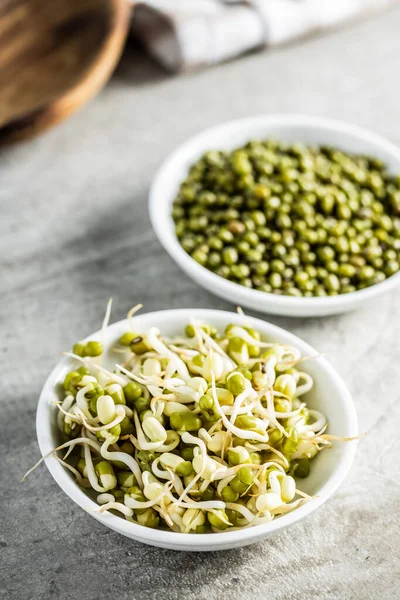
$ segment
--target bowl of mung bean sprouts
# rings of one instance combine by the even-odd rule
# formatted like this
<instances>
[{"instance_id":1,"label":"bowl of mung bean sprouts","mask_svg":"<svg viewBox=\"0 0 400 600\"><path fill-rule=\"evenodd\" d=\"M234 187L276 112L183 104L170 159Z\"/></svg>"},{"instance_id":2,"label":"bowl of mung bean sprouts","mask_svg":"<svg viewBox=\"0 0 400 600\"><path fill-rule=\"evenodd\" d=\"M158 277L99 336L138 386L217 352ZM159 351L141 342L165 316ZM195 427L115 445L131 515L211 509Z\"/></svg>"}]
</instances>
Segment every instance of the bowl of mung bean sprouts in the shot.
<instances>
[{"instance_id":1,"label":"bowl of mung bean sprouts","mask_svg":"<svg viewBox=\"0 0 400 600\"><path fill-rule=\"evenodd\" d=\"M388 141L359 127L329 119L291 115L253 117L230 122L205 130L182 145L163 163L152 184L149 199L149 213L154 230L162 245L185 273L207 290L236 304L267 313L291 316L320 316L352 310L400 284L400 150Z\"/></svg>"},{"instance_id":2,"label":"bowl of mung bean sprouts","mask_svg":"<svg viewBox=\"0 0 400 600\"><path fill-rule=\"evenodd\" d=\"M197 309L167 310L140 315L131 310L127 319L108 326L110 305L101 330L68 350L46 381L38 405L36 425L42 459L27 474L44 461L57 483L73 501L106 526L130 538L151 545L178 550L197 551L230 549L261 541L310 515L333 494L350 469L356 448L357 420L351 396L341 378L324 358L298 337L269 323L237 313Z\"/></svg>"}]
</instances>

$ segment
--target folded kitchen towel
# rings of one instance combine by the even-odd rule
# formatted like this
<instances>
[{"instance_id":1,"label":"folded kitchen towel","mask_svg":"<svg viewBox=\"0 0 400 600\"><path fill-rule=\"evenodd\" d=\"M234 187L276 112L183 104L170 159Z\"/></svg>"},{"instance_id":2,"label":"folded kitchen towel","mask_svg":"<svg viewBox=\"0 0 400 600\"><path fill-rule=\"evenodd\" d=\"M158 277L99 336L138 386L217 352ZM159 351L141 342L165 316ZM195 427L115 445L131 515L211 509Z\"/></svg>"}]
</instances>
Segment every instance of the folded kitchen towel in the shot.
<instances>
[{"instance_id":1,"label":"folded kitchen towel","mask_svg":"<svg viewBox=\"0 0 400 600\"><path fill-rule=\"evenodd\" d=\"M134 36L142 43L150 55L167 69L173 71L187 70L217 63L232 58L250 50L284 43L295 38L342 24L351 20L385 8L400 0L149 0L144 2L134 2L135 8L132 28Z\"/></svg>"}]
</instances>

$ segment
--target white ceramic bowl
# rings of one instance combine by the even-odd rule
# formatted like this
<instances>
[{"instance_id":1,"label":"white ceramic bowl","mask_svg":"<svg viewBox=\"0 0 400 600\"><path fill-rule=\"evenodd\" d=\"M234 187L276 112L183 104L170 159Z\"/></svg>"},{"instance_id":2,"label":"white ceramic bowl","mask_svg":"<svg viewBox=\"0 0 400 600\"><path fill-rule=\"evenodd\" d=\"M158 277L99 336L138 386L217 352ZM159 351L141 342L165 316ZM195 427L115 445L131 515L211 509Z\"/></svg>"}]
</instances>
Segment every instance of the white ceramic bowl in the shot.
<instances>
[{"instance_id":1,"label":"white ceramic bowl","mask_svg":"<svg viewBox=\"0 0 400 600\"><path fill-rule=\"evenodd\" d=\"M371 155L382 159L392 173L400 173L400 150L394 145L380 136L355 126L338 121L321 118L291 115L276 115L272 116L259 116L233 121L208 129L197 135L176 149L165 161L157 173L150 190L149 203L149 212L153 228L162 245L185 273L207 290L237 305L249 307L263 313L293 316L319 316L343 312L357 308L365 302L393 288L400 283L400 272L381 283L359 291L333 297L307 298L276 295L247 288L219 277L193 260L181 247L175 235L174 224L171 215L171 207L180 185L187 175L189 167L201 157L204 152L211 149L229 150L242 145L251 139L274 138L288 142L300 141L306 144L320 144L333 146L349 152Z\"/></svg>"},{"instance_id":2,"label":"white ceramic bowl","mask_svg":"<svg viewBox=\"0 0 400 600\"><path fill-rule=\"evenodd\" d=\"M350 467L356 450L356 441L344 443L339 441L330 449L323 451L313 462L310 475L299 484L301 489L316 497L296 510L269 523L238 531L206 534L184 534L148 528L132 523L112 514L94 512L97 506L75 482L70 473L64 469L53 456L46 459L47 466L55 480L71 499L105 525L126 536L144 543L169 549L192 551L207 551L234 548L260 541L290 526L313 512L331 496L344 478ZM213 324L222 332L228 323L234 322L239 324L245 321L260 331L264 339L294 345L299 348L303 356L316 355L316 351L300 339L284 330L260 320L232 313L213 310L186 309L162 311L135 316L135 327L141 333L156 325L164 335L175 335L181 333L192 316ZM324 358L318 357L304 362L304 367L314 378L315 385L306 398L310 406L323 412L328 417L330 433L341 436L357 436L357 422L355 410L350 394L341 378ZM57 408L50 402L58 399L56 387L74 366L73 361L66 357L59 362L46 381L39 400L36 423L38 440L42 455L46 454L60 443L60 436L56 424ZM110 348L128 328L128 321L120 321L107 328L105 339L105 365L112 369L115 359L109 352ZM99 339L99 333L92 335L89 339Z\"/></svg>"}]
</instances>

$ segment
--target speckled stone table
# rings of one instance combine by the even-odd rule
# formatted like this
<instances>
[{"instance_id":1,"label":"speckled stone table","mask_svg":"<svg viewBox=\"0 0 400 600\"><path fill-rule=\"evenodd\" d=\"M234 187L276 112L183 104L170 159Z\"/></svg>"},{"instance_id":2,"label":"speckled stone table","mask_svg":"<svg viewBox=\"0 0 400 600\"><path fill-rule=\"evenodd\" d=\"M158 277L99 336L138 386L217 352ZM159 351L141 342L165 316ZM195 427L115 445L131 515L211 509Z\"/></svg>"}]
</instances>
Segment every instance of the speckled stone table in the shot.
<instances>
[{"instance_id":1,"label":"speckled stone table","mask_svg":"<svg viewBox=\"0 0 400 600\"><path fill-rule=\"evenodd\" d=\"M274 323L290 329L326 354L346 381L355 399L361 430L370 432L360 443L353 469L335 496L310 518L268 541L236 551L209 554L177 553L140 545L107 530L69 500L43 466L21 486L18 480L38 457L35 429L35 411L40 388L61 351L99 326L108 297L114 297L113 319L121 319L132 304L143 301L146 311L175 307L234 308L198 287L183 275L161 248L151 231L147 213L147 190L155 170L167 153L185 138L203 128L229 118L275 111L300 112L337 117L369 127L400 144L399 94L400 16L399 8L351 28L268 53L247 56L235 62L200 73L174 78L168 77L131 47L109 86L91 105L53 132L34 141L0 153L0 291L0 388L1 501L0 520L0 598L6 600L101 600L202 599L385 600L399 598L400 560L400 445L398 431L400 420L400 296L396 291L360 311L338 317L305 320L270 318Z\"/></svg>"}]
</instances>

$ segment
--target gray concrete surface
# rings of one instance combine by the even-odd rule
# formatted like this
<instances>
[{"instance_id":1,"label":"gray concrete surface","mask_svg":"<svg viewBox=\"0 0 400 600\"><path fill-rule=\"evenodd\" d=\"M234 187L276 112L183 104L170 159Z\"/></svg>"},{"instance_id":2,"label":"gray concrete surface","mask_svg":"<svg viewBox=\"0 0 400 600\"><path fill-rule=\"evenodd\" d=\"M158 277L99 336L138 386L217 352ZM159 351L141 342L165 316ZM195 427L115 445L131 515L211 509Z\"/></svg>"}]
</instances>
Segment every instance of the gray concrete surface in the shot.
<instances>
[{"instance_id":1,"label":"gray concrete surface","mask_svg":"<svg viewBox=\"0 0 400 600\"><path fill-rule=\"evenodd\" d=\"M41 386L61 351L99 326L108 296L114 296L114 320L121 319L132 304L144 301L146 311L174 307L217 307L229 310L233 307L202 290L180 272L153 237L147 214L147 189L156 168L170 150L192 133L222 120L265 112L288 111L336 117L366 126L400 144L399 94L400 36L400 8L356 26L272 52L248 56L230 64L195 74L172 79L130 48L110 85L94 102L62 126L39 139L1 153L0 172L1 221L0 226L1 295L0 318L0 434L1 456L0 599L11 600L199 599L350 599L387 600L399 597L399 514L400 504L399 435L400 293L396 291L358 312L339 317L309 320L270 319L305 338L329 357L353 392L362 431L370 432L360 443L356 462L340 491L319 511L304 522L262 544L235 551L209 554L183 554L142 546L109 531L72 503L54 482L44 466L20 486L21 475L39 458L35 434L35 409Z\"/></svg>"}]
</instances>

